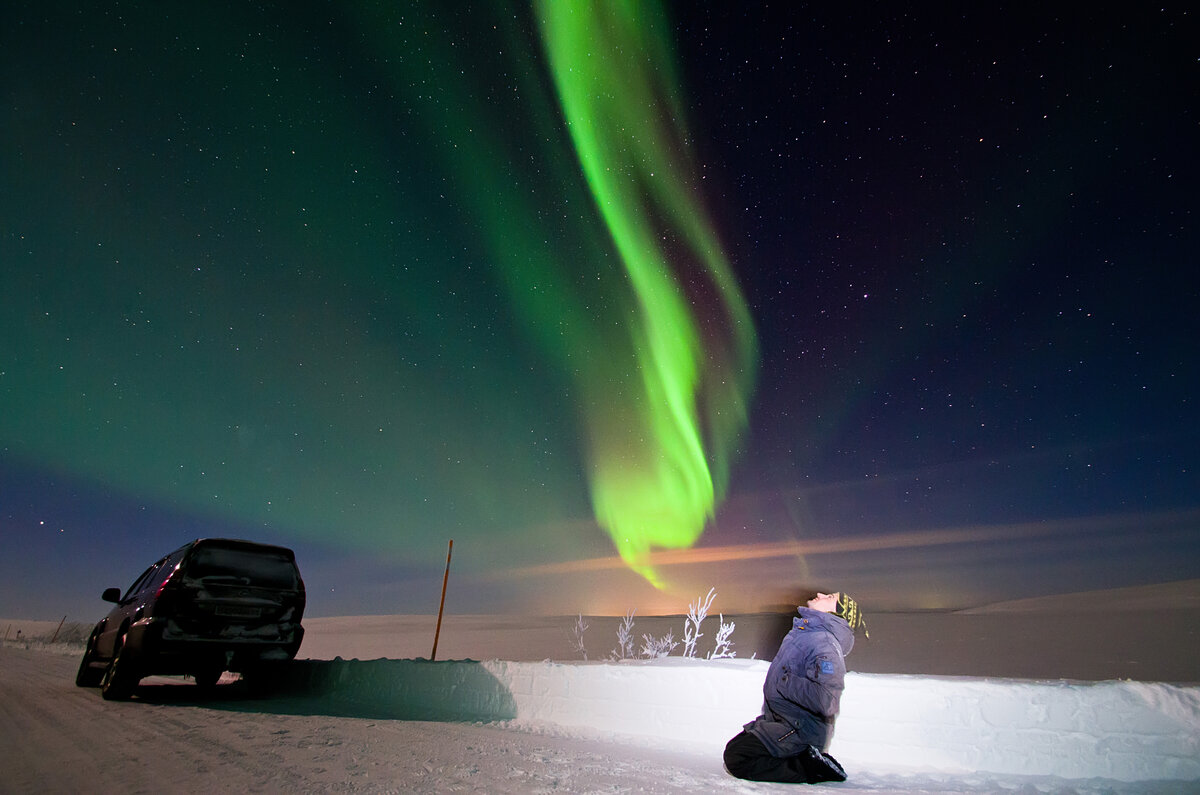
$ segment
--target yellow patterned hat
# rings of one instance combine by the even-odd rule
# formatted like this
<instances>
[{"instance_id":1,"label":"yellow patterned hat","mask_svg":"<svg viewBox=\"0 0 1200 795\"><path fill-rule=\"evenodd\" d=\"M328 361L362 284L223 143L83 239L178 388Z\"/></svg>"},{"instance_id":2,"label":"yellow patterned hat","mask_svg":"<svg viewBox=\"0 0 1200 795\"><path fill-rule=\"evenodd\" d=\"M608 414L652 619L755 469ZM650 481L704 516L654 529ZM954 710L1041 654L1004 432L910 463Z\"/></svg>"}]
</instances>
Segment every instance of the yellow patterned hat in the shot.
<instances>
[{"instance_id":1,"label":"yellow patterned hat","mask_svg":"<svg viewBox=\"0 0 1200 795\"><path fill-rule=\"evenodd\" d=\"M866 632L865 620L856 601L846 593L841 592L839 598L837 606L833 612L833 614L846 620L852 630L857 631L860 627L864 629L864 633L868 638L870 634Z\"/></svg>"}]
</instances>

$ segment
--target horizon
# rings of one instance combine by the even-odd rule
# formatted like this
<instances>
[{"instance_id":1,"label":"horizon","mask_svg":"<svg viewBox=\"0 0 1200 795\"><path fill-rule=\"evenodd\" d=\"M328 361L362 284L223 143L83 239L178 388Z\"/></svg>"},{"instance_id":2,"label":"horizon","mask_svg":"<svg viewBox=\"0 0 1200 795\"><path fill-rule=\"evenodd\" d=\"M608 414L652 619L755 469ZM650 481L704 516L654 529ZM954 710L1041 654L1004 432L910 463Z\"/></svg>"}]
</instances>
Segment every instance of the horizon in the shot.
<instances>
[{"instance_id":1,"label":"horizon","mask_svg":"<svg viewBox=\"0 0 1200 795\"><path fill-rule=\"evenodd\" d=\"M960 614L977 615L1026 612L1033 613L1067 613L1104 611L1115 612L1148 610L1200 610L1200 578L1196 578L1086 591L1065 592L1030 598L1012 599L962 607L912 607L872 608L867 615ZM568 620L581 615L586 618L619 619L626 617L630 613L586 613L480 612L470 613L446 612L443 617L463 619L497 617ZM421 618L436 619L438 612L416 613L367 613L315 615L306 609L305 619L329 620L363 618ZM710 610L705 620L722 616L776 616L793 612L800 606L781 605L764 605L757 609L733 611ZM37 625L74 624L91 625L102 617L102 613L92 618L77 618L65 615L57 620L0 614L0 621ZM635 619L687 618L690 603L677 612L653 613L634 609Z\"/></svg>"}]
</instances>

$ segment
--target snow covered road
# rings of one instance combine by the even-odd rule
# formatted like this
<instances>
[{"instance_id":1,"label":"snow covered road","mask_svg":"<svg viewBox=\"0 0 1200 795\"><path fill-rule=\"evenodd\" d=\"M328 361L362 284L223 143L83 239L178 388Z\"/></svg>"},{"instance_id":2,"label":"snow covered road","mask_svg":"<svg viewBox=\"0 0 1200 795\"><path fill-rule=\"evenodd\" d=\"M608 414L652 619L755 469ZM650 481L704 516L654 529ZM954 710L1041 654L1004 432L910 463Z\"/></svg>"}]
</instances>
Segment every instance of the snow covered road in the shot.
<instances>
[{"instance_id":1,"label":"snow covered road","mask_svg":"<svg viewBox=\"0 0 1200 795\"><path fill-rule=\"evenodd\" d=\"M276 708L292 710L300 705L247 698L237 684L219 687L215 698L200 698L192 685L161 677L145 680L133 702L103 702L98 690L74 687L75 658L5 647L0 653L0 792L341 792L364 793L407 792L698 792L733 785L718 761L560 737L546 737L478 724L377 720L318 714L281 714Z\"/></svg>"}]
</instances>

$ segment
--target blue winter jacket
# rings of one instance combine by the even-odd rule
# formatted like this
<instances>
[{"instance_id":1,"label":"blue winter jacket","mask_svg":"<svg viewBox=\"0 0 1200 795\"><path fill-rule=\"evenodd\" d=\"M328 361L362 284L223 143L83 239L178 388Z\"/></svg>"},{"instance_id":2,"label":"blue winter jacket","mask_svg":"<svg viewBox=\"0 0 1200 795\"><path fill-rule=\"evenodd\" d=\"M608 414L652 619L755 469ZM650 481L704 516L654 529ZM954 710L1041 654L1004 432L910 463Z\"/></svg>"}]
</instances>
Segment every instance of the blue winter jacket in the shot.
<instances>
[{"instance_id":1,"label":"blue winter jacket","mask_svg":"<svg viewBox=\"0 0 1200 795\"><path fill-rule=\"evenodd\" d=\"M743 728L758 738L774 757L794 756L810 744L823 751L828 746L844 686L845 667L844 658L853 648L854 634L845 620L832 614L800 606L792 628L784 639L769 669L764 685L764 706L762 715Z\"/></svg>"}]
</instances>

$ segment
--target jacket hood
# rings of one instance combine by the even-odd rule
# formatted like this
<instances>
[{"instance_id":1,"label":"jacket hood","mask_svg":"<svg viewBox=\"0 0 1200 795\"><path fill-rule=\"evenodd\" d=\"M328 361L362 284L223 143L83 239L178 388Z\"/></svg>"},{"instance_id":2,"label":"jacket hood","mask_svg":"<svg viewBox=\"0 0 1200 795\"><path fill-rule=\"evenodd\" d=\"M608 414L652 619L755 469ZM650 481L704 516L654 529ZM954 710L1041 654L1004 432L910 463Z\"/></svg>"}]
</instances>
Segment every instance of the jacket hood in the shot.
<instances>
[{"instance_id":1,"label":"jacket hood","mask_svg":"<svg viewBox=\"0 0 1200 795\"><path fill-rule=\"evenodd\" d=\"M801 605L797 610L798 616L793 619L793 628L807 624L809 630L823 629L829 632L835 637L842 648L844 656L849 655L854 645L855 635L846 620L833 614L809 608Z\"/></svg>"}]
</instances>

